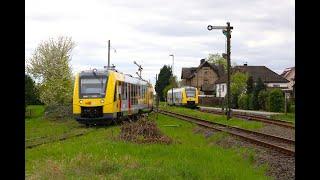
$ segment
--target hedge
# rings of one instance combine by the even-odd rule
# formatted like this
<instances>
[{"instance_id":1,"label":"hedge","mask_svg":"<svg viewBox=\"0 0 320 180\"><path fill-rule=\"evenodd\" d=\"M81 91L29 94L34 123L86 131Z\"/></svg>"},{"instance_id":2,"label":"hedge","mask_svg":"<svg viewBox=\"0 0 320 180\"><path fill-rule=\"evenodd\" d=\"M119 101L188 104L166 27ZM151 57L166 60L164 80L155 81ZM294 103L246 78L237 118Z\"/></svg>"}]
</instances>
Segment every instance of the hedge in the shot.
<instances>
[{"instance_id":1,"label":"hedge","mask_svg":"<svg viewBox=\"0 0 320 180\"><path fill-rule=\"evenodd\" d=\"M269 94L268 100L269 102L269 110L272 112L283 112L284 110L284 103L285 99L284 98L284 94L280 89L276 88L277 89L272 89Z\"/></svg>"}]
</instances>

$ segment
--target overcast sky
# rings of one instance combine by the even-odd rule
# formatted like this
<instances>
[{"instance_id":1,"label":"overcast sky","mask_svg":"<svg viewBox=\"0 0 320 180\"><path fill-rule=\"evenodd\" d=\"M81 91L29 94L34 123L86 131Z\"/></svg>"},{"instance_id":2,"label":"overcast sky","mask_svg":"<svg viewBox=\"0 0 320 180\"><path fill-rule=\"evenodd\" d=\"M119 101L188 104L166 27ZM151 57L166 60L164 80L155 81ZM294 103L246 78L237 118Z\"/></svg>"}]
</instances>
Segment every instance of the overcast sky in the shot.
<instances>
[{"instance_id":1,"label":"overcast sky","mask_svg":"<svg viewBox=\"0 0 320 180\"><path fill-rule=\"evenodd\" d=\"M134 60L143 66L142 76L154 84L156 75L164 64L172 64L172 58L168 54L175 54L174 72L180 80L182 67L198 66L201 58L206 58L209 53L224 53L226 48L225 37L220 30L207 31L207 25L225 25L228 20L233 27L231 42L231 62L240 65L246 62L250 65L264 65L278 73L282 72L285 68L295 66L295 0L191 0L130 0L86 0L26 0L25 33L25 59L30 58L33 52L40 42L46 40L60 36L69 36L75 41L76 46L72 53L71 64L74 72L92 68L103 68L107 63L107 41L111 39L111 46L117 51L111 50L111 64L115 64L117 70L134 75L138 68L133 64Z\"/></svg>"}]
</instances>

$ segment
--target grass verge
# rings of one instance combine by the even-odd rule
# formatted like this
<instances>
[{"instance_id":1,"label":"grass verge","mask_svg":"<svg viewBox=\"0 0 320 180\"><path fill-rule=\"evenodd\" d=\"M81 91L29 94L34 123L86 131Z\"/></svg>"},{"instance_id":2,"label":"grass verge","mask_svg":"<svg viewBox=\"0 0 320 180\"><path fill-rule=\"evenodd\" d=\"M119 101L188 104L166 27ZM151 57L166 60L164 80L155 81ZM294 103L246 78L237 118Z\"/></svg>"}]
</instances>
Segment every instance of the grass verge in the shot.
<instances>
[{"instance_id":1,"label":"grass verge","mask_svg":"<svg viewBox=\"0 0 320 180\"><path fill-rule=\"evenodd\" d=\"M226 116L218 115L210 113L202 112L196 110L183 107L171 106L166 105L162 105L158 107L164 110L172 111L178 113L184 114L199 118L205 120L219 123L242 128L251 130L258 129L263 127L263 123L254 121L248 121L236 118L232 118L228 120L226 120Z\"/></svg>"},{"instance_id":2,"label":"grass verge","mask_svg":"<svg viewBox=\"0 0 320 180\"><path fill-rule=\"evenodd\" d=\"M274 115L271 116L272 119L276 119L290 122L295 123L295 113L287 113L287 115L284 113L280 114Z\"/></svg>"},{"instance_id":3,"label":"grass verge","mask_svg":"<svg viewBox=\"0 0 320 180\"><path fill-rule=\"evenodd\" d=\"M156 122L161 131L165 134L174 139L174 143L169 145L161 144L139 144L122 141L118 138L120 130L119 126L111 126L98 128L90 133L80 137L68 139L64 141L45 144L32 149L26 149L26 179L129 179L269 179L265 174L265 168L258 167L254 167L249 159L245 159L233 149L225 149L210 143L202 134L194 134L193 130L196 125L163 115L159 115Z\"/></svg>"}]
</instances>

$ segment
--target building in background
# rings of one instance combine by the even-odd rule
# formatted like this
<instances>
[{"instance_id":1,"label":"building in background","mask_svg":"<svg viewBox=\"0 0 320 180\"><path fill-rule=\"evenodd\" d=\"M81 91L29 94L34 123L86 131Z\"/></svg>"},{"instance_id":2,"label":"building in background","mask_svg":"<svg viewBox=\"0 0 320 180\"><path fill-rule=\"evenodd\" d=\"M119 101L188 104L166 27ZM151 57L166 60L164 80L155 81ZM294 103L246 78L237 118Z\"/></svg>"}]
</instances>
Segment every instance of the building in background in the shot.
<instances>
[{"instance_id":1,"label":"building in background","mask_svg":"<svg viewBox=\"0 0 320 180\"><path fill-rule=\"evenodd\" d=\"M214 94L215 92L215 83L218 79L224 75L224 68L222 65L218 65L218 66L212 63L210 63L204 59L200 59L200 65L197 67L182 68L181 77L182 81L181 82L182 86L188 86L197 87L201 92L201 94L210 95Z\"/></svg>"},{"instance_id":2,"label":"building in background","mask_svg":"<svg viewBox=\"0 0 320 180\"><path fill-rule=\"evenodd\" d=\"M283 77L289 81L288 84L288 90L293 98L294 96L295 98L295 67L290 67L292 68L286 68L281 75Z\"/></svg>"},{"instance_id":3,"label":"building in background","mask_svg":"<svg viewBox=\"0 0 320 180\"><path fill-rule=\"evenodd\" d=\"M285 78L266 67L264 66L249 66L246 64L242 65L244 66L236 66L231 69L232 73L237 72L249 73L248 74L248 75L253 77L253 82L256 83L260 77L262 81L263 81L267 88L273 88L288 89L288 85L289 81ZM225 97L227 89L226 86L227 79L227 75L226 74L220 78L216 81L216 96L219 97Z\"/></svg>"}]
</instances>

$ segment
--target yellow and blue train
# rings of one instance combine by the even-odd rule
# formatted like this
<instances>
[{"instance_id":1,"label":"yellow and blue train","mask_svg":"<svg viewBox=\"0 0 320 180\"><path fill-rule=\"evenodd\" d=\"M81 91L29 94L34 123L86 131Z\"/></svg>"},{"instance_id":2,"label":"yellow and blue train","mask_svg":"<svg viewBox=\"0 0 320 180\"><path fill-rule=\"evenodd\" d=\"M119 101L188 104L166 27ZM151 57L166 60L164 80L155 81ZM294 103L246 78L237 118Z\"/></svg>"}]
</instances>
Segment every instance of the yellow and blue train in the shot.
<instances>
[{"instance_id":1,"label":"yellow and blue train","mask_svg":"<svg viewBox=\"0 0 320 180\"><path fill-rule=\"evenodd\" d=\"M148 82L139 78L132 77L132 76L117 72L114 70L99 70L95 69L93 70L83 71L77 74L75 78L73 97L73 113L77 121L80 123L88 125L93 124L109 124L113 122L119 121L125 118L130 117L134 118L138 115L144 112L152 111L153 107L153 86Z\"/></svg>"},{"instance_id":2,"label":"yellow and blue train","mask_svg":"<svg viewBox=\"0 0 320 180\"><path fill-rule=\"evenodd\" d=\"M167 104L170 105L184 106L193 108L197 107L198 103L198 97L199 93L197 88L188 86L184 86L186 87L177 88L169 89L167 93ZM172 97L172 91L173 93L173 100Z\"/></svg>"}]
</instances>

